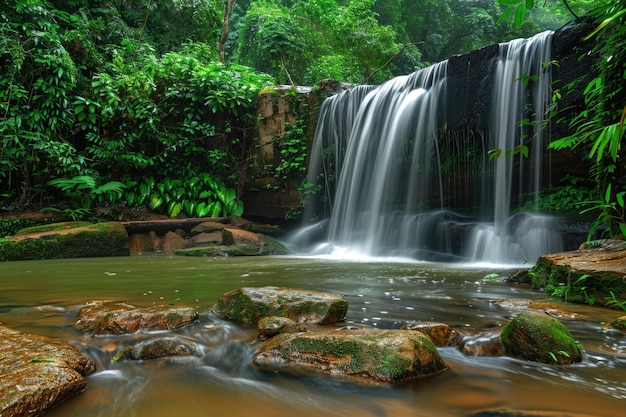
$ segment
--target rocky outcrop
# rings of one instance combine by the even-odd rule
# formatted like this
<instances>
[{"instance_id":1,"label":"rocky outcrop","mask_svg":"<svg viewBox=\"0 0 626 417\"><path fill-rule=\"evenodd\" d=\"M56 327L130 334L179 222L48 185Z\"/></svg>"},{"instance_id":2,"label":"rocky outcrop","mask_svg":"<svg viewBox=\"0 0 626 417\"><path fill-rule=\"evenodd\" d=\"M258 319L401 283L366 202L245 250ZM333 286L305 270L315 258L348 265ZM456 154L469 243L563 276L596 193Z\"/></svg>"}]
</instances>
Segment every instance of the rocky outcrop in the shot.
<instances>
[{"instance_id":1,"label":"rocky outcrop","mask_svg":"<svg viewBox=\"0 0 626 417\"><path fill-rule=\"evenodd\" d=\"M336 375L343 375L390 383L400 383L441 373L447 369L436 348L430 339L421 332L410 330L335 330L279 335L266 342L255 356L253 362L261 368L274 371L278 370L287 372L304 369Z\"/></svg>"},{"instance_id":2,"label":"rocky outcrop","mask_svg":"<svg viewBox=\"0 0 626 417\"><path fill-rule=\"evenodd\" d=\"M130 254L128 235L123 225L118 222L105 222L94 224L87 222L64 222L26 228L22 230L15 235L5 240L0 240L0 261L53 259L68 258L118 256L126 256Z\"/></svg>"},{"instance_id":3,"label":"rocky outcrop","mask_svg":"<svg viewBox=\"0 0 626 417\"><path fill-rule=\"evenodd\" d=\"M189 325L198 320L198 314L196 310L190 307L176 306L157 306L141 308L127 304L108 301L94 301L88 303L80 309L77 319L73 327L84 332L92 332L96 335L115 335L164 330L175 330Z\"/></svg>"},{"instance_id":4,"label":"rocky outcrop","mask_svg":"<svg viewBox=\"0 0 626 417\"><path fill-rule=\"evenodd\" d=\"M131 244L131 253L156 251L171 252L183 256L205 256L216 257L239 256L280 255L291 253L288 249L270 235L280 233L280 229L276 226L251 222L239 217L234 216L221 218L181 219L160 220L147 222L126 222L125 226L129 232Z\"/></svg>"},{"instance_id":5,"label":"rocky outcrop","mask_svg":"<svg viewBox=\"0 0 626 417\"><path fill-rule=\"evenodd\" d=\"M626 301L626 242L619 240L600 240L582 244L580 250L546 255L540 257L532 268L521 277L522 282L530 283L534 289L544 289L555 295L559 295L569 302L592 304L607 306L618 305Z\"/></svg>"},{"instance_id":6,"label":"rocky outcrop","mask_svg":"<svg viewBox=\"0 0 626 417\"><path fill-rule=\"evenodd\" d=\"M222 295L212 309L217 316L244 323L257 323L262 317L275 316L285 317L300 323L311 323L326 324L339 322L345 320L348 308L348 302L341 296L333 293L296 289L269 286L267 287L245 287L228 292Z\"/></svg>"},{"instance_id":7,"label":"rocky outcrop","mask_svg":"<svg viewBox=\"0 0 626 417\"><path fill-rule=\"evenodd\" d=\"M83 391L86 386L85 376L95 371L95 365L74 346L66 342L41 336L26 334L0 326L0 416L9 417L36 416L42 414L48 409Z\"/></svg>"},{"instance_id":8,"label":"rocky outcrop","mask_svg":"<svg viewBox=\"0 0 626 417\"><path fill-rule=\"evenodd\" d=\"M505 326L501 334L501 338L506 355L517 358L541 363L556 364L562 365L576 363L582 361L582 348L562 323L548 315L537 313L521 313Z\"/></svg>"}]
</instances>

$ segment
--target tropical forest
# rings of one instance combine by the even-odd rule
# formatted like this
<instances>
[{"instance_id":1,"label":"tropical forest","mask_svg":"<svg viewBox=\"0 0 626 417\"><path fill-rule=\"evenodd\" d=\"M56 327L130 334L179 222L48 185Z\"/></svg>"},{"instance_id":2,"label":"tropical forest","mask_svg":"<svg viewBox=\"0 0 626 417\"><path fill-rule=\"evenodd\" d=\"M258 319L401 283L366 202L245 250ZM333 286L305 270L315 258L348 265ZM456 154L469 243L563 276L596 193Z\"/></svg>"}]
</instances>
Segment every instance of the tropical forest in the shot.
<instances>
[{"instance_id":1,"label":"tropical forest","mask_svg":"<svg viewBox=\"0 0 626 417\"><path fill-rule=\"evenodd\" d=\"M513 38L526 37L590 13L608 26L597 33L597 52L614 59L598 68L597 83L590 85L587 96L590 113L584 110L573 123L576 134L551 146L592 150L594 185L605 189L613 180L608 172L617 160L623 121L620 99L622 92L623 1L608 1L600 8L594 0L507 1L503 0L448 0L442 1L362 0L216 1L212 0L66 1L6 0L0 7L0 181L0 210L60 210L76 219L105 217L111 210L95 212L94 208L145 207L168 214L194 216L240 214L246 212L240 199L247 186L251 153L255 147L256 97L263 89L278 84L316 86L320 80L331 79L352 85L381 83L398 75L408 74L454 55ZM286 163L295 173L303 171L305 148L285 149ZM614 189L601 205L619 209L624 197ZM304 142L302 129L291 133L300 142ZM612 128L600 136L603 127Z\"/></svg>"}]
</instances>

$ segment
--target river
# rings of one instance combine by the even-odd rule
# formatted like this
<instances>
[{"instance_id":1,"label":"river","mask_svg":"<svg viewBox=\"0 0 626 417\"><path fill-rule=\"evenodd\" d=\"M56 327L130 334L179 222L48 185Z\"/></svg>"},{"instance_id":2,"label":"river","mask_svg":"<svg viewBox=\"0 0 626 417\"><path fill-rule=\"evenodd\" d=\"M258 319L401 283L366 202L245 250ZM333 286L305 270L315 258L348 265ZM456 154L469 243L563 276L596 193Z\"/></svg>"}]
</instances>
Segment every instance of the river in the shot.
<instances>
[{"instance_id":1,"label":"river","mask_svg":"<svg viewBox=\"0 0 626 417\"><path fill-rule=\"evenodd\" d=\"M468 416L487 410L555 411L594 416L621 417L626 399L626 334L603 330L603 324L624 314L618 311L580 305L562 304L579 315L563 322L584 347L584 362L570 366L551 366L502 357L469 357L452 347L438 349L450 369L439 376L399 386L367 385L325 375L287 375L259 371L249 364L255 348L256 329L218 319L209 310L222 293L243 286L282 286L334 292L344 295L349 303L348 324L378 328L399 328L411 321L442 321L465 333L472 335L502 327L518 312L498 307L493 301L515 298L556 302L542 292L485 276L503 271L503 267L378 260L351 261L304 257L194 258L159 254L128 257L9 262L0 263L0 323L16 330L70 340L97 363L97 372L87 377L87 390L45 414L49 417L106 417L236 416L307 417L332 416L353 417ZM201 322L174 334L197 345L198 355L142 362L110 361L116 351L146 335L96 337L80 334L71 327L78 310L86 301L108 299L144 306L171 303L197 307Z\"/></svg>"}]
</instances>

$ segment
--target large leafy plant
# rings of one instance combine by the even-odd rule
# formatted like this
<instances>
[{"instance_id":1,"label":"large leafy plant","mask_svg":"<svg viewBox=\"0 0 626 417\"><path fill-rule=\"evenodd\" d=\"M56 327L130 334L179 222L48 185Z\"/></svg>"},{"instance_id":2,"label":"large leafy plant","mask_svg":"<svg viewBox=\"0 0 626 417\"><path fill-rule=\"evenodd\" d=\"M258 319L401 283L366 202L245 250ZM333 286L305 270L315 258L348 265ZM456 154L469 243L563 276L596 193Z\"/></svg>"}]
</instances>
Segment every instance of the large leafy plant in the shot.
<instances>
[{"instance_id":1,"label":"large leafy plant","mask_svg":"<svg viewBox=\"0 0 626 417\"><path fill-rule=\"evenodd\" d=\"M203 173L184 180L167 178L157 182L153 177L147 177L140 181L132 181L128 183L128 188L124 194L127 204L132 207L147 206L156 211L164 212L173 218L182 214L192 217L215 217L232 215L239 216L243 214L243 202L237 198L235 190L227 187L209 173Z\"/></svg>"}]
</instances>

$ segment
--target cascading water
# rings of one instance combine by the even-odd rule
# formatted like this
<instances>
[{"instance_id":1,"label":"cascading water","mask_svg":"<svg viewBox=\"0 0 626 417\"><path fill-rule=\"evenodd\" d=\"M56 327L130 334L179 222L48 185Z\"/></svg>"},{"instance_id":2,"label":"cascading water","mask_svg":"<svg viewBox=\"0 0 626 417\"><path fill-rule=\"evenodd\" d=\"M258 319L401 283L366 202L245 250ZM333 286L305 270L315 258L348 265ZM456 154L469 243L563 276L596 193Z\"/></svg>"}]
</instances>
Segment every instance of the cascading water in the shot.
<instances>
[{"instance_id":1,"label":"cascading water","mask_svg":"<svg viewBox=\"0 0 626 417\"><path fill-rule=\"evenodd\" d=\"M327 99L322 106L311 155L308 183L317 185L324 193L307 202L305 216L309 220L327 219L325 243L316 248L317 253L374 256L390 256L429 260L463 260L502 263L520 263L526 260L534 261L541 254L562 249L560 240L550 224L551 217L524 213L511 216L512 202L521 194L535 196L542 185L543 153L543 116L549 101L551 32L545 32L532 38L515 40L501 45L494 69L490 124L484 132L456 132L448 130L446 100L453 92L447 91L447 60L407 76L397 77L378 87L358 87ZM501 150L501 156L490 162L486 152L494 149Z\"/></svg>"}]
</instances>

